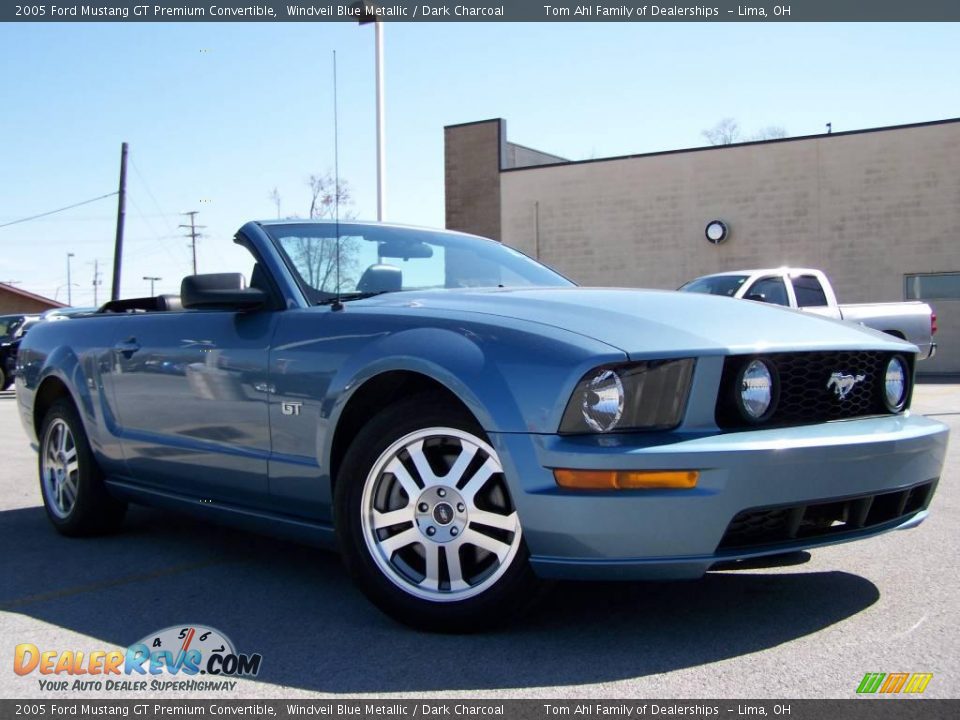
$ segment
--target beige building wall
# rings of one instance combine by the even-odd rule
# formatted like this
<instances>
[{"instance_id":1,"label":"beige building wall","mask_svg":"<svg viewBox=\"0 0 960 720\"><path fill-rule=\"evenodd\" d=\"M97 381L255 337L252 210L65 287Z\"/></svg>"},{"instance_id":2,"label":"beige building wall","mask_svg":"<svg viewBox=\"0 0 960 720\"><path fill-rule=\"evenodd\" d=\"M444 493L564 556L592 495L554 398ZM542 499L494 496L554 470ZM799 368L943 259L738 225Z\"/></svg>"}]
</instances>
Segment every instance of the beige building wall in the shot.
<instances>
[{"instance_id":1,"label":"beige building wall","mask_svg":"<svg viewBox=\"0 0 960 720\"><path fill-rule=\"evenodd\" d=\"M785 265L811 266L824 269L832 279L842 302L901 301L904 273L960 270L960 122L870 132L842 134L514 170L501 172L501 240L545 261L581 284L673 288L697 276L718 271ZM728 240L718 247L706 242L703 229L711 219L721 219L731 228Z\"/></svg>"}]
</instances>

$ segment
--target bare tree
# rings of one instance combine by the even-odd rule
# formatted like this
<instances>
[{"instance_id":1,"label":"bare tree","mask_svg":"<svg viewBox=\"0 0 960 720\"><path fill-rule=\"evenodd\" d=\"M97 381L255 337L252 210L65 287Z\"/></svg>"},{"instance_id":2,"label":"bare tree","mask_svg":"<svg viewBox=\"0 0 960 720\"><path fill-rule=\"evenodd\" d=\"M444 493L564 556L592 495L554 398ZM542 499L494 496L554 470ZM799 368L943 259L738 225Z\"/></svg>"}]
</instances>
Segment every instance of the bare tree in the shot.
<instances>
[{"instance_id":1,"label":"bare tree","mask_svg":"<svg viewBox=\"0 0 960 720\"><path fill-rule=\"evenodd\" d=\"M278 188L275 186L272 191L268 194L268 198L276 205L277 214L277 218L280 219L281 217L281 197L279 193Z\"/></svg>"},{"instance_id":2,"label":"bare tree","mask_svg":"<svg viewBox=\"0 0 960 720\"><path fill-rule=\"evenodd\" d=\"M741 137L741 132L738 122L732 118L723 118L711 128L706 130L702 131L702 135L707 138L711 145L726 145L733 144L739 141Z\"/></svg>"},{"instance_id":3,"label":"bare tree","mask_svg":"<svg viewBox=\"0 0 960 720\"><path fill-rule=\"evenodd\" d=\"M354 287L358 261L359 247L356 238L340 237L339 246L335 238L319 238L310 236L297 238L288 251L307 284L316 289L325 292L336 292L338 267L341 290ZM349 221L355 218L352 195L349 184L341 179L338 183L330 172L319 174L311 174L306 181L310 193L308 215L312 219L339 219Z\"/></svg>"},{"instance_id":4,"label":"bare tree","mask_svg":"<svg viewBox=\"0 0 960 720\"><path fill-rule=\"evenodd\" d=\"M787 137L787 133L785 128L781 126L768 126L761 129L751 137L751 140L755 140L759 141L763 140L778 139Z\"/></svg>"},{"instance_id":5,"label":"bare tree","mask_svg":"<svg viewBox=\"0 0 960 720\"><path fill-rule=\"evenodd\" d=\"M309 219L333 219L339 210L340 219L350 220L354 219L355 214L352 208L352 192L347 181L341 179L337 182L329 172L321 174L313 174L308 177L307 184L310 190Z\"/></svg>"},{"instance_id":6,"label":"bare tree","mask_svg":"<svg viewBox=\"0 0 960 720\"><path fill-rule=\"evenodd\" d=\"M702 135L707 138L711 145L728 145L745 141L758 141L783 138L787 137L786 129L781 126L766 126L750 136L744 137L738 122L732 118L724 118L707 130L702 131Z\"/></svg>"}]
</instances>

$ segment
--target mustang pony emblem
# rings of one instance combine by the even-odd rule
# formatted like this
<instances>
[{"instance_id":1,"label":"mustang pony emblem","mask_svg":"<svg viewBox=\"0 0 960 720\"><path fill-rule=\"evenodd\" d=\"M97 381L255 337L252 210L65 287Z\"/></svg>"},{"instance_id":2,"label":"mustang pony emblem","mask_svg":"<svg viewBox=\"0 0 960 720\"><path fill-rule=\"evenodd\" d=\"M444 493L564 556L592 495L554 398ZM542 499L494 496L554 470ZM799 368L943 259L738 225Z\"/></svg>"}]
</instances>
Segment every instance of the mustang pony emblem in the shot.
<instances>
[{"instance_id":1,"label":"mustang pony emblem","mask_svg":"<svg viewBox=\"0 0 960 720\"><path fill-rule=\"evenodd\" d=\"M866 376L862 374L858 375L846 375L840 372L835 372L831 374L826 386L829 389L833 389L838 399L843 401L857 383L863 381Z\"/></svg>"}]
</instances>

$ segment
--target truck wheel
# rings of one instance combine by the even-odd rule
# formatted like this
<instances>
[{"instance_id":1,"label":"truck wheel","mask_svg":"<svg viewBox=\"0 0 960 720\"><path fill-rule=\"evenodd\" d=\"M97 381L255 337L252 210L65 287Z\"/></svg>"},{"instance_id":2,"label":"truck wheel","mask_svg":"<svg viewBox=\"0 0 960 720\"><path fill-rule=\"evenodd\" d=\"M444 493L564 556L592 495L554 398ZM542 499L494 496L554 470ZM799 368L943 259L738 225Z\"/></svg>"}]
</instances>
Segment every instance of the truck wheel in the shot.
<instances>
[{"instance_id":1,"label":"truck wheel","mask_svg":"<svg viewBox=\"0 0 960 720\"><path fill-rule=\"evenodd\" d=\"M40 449L38 461L41 491L47 516L58 532L68 536L82 536L114 531L121 523L126 510L126 504L110 496L103 482L103 475L92 454L83 425L75 408L69 401L61 400L53 404L43 419L40 436Z\"/></svg>"},{"instance_id":2,"label":"truck wheel","mask_svg":"<svg viewBox=\"0 0 960 720\"><path fill-rule=\"evenodd\" d=\"M535 596L538 582L530 567L519 518L511 500L499 458L475 420L464 411L452 409L448 398L430 394L409 398L380 412L358 433L345 456L335 489L336 533L346 566L356 583L374 604L394 619L422 630L445 632L472 632L502 623L526 608Z\"/></svg>"}]
</instances>

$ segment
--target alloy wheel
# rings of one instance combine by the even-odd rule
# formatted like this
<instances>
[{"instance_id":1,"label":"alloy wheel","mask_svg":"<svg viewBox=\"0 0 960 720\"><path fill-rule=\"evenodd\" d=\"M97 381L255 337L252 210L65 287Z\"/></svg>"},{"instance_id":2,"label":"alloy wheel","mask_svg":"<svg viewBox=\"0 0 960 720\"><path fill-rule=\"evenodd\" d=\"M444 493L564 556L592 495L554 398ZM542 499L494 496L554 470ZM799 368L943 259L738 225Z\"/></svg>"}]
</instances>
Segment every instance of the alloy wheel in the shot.
<instances>
[{"instance_id":1,"label":"alloy wheel","mask_svg":"<svg viewBox=\"0 0 960 720\"><path fill-rule=\"evenodd\" d=\"M57 418L49 427L45 436L41 454L41 477L44 484L49 508L59 519L67 519L77 502L79 481L79 464L75 438L68 424L63 419Z\"/></svg>"},{"instance_id":2,"label":"alloy wheel","mask_svg":"<svg viewBox=\"0 0 960 720\"><path fill-rule=\"evenodd\" d=\"M505 483L499 458L491 446L473 434L449 427L431 427L408 434L391 444L375 462L365 481L362 499L362 531L368 550L379 568L396 586L417 597L437 602L457 601L478 595L494 585L511 564L521 545L521 527Z\"/></svg>"}]
</instances>

